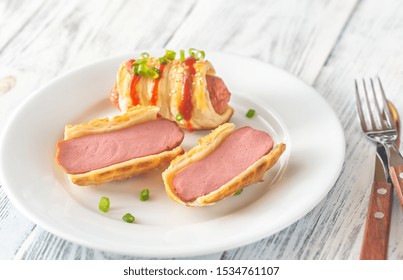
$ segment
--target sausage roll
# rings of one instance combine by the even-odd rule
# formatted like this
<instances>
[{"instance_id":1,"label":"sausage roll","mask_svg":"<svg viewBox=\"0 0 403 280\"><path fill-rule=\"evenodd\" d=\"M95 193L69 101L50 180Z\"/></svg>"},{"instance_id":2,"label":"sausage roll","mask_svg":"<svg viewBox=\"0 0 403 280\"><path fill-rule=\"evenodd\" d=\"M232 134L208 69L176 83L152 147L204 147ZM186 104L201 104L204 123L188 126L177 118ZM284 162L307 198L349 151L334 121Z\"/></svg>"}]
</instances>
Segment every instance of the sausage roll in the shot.
<instances>
[{"instance_id":1,"label":"sausage roll","mask_svg":"<svg viewBox=\"0 0 403 280\"><path fill-rule=\"evenodd\" d=\"M228 105L231 95L222 79L215 75L215 71L211 63L204 59L204 51L202 56L196 56L201 52L189 51L193 55L185 59L183 52L180 60L175 59L175 53L169 50L164 57L158 58L150 57L145 52L140 59L133 59L123 62L118 70L116 83L110 93L110 101L123 112L136 105L151 105L160 107L159 114L163 117L177 122L180 127L190 130L212 129L228 121L233 113L233 108Z\"/></svg>"},{"instance_id":2,"label":"sausage roll","mask_svg":"<svg viewBox=\"0 0 403 280\"><path fill-rule=\"evenodd\" d=\"M266 171L274 165L285 150L286 145L282 143L278 144L273 149L274 144L272 138L265 132L254 129L248 126L237 129L230 122L220 126L204 137L199 140L199 144L187 152L173 160L170 165L163 173L163 178L167 194L170 198L179 203L189 206L203 206L212 204L230 195L232 195L243 188L256 182L261 181Z\"/></svg>"},{"instance_id":3,"label":"sausage roll","mask_svg":"<svg viewBox=\"0 0 403 280\"><path fill-rule=\"evenodd\" d=\"M169 163L175 157L183 153L183 149L180 145L184 137L184 133L175 122L157 117L160 108L154 106L129 108L126 113L110 118L96 119L83 124L65 126L64 140L57 142L56 161L67 174L73 183L77 185L95 185L116 180L122 180L148 171Z\"/></svg>"}]
</instances>

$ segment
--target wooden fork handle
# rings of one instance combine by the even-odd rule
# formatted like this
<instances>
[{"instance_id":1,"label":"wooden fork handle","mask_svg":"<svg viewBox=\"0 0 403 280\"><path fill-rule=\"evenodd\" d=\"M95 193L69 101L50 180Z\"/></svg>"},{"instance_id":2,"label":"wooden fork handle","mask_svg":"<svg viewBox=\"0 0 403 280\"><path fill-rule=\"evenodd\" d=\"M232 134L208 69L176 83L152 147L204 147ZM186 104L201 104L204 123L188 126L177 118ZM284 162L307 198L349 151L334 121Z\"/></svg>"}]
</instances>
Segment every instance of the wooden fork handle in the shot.
<instances>
[{"instance_id":1,"label":"wooden fork handle","mask_svg":"<svg viewBox=\"0 0 403 280\"><path fill-rule=\"evenodd\" d=\"M390 170L390 176L392 180L394 187L400 202L401 207L403 208L403 166L391 166L389 172Z\"/></svg>"},{"instance_id":2,"label":"wooden fork handle","mask_svg":"<svg viewBox=\"0 0 403 280\"><path fill-rule=\"evenodd\" d=\"M391 184L380 182L374 182L372 188L369 206L367 216L363 242L360 257L361 260L387 260L387 253L389 237L392 200L393 196L393 193Z\"/></svg>"}]
</instances>

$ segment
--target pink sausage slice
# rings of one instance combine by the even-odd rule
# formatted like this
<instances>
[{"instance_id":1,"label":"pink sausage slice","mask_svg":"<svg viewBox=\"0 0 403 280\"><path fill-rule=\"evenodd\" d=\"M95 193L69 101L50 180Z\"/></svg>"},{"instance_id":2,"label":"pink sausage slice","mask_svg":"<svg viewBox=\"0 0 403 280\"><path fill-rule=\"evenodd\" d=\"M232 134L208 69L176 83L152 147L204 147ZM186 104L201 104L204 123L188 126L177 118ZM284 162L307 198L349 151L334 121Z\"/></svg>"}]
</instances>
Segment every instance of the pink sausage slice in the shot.
<instances>
[{"instance_id":1,"label":"pink sausage slice","mask_svg":"<svg viewBox=\"0 0 403 280\"><path fill-rule=\"evenodd\" d=\"M206 195L218 189L225 184L244 171L258 160L269 152L273 147L273 141L270 135L265 132L257 130L247 126L237 129L226 138L216 150L203 159L192 164L180 171L173 179L173 186L178 196L182 201L187 202L192 201L201 196Z\"/></svg>"},{"instance_id":2,"label":"pink sausage slice","mask_svg":"<svg viewBox=\"0 0 403 280\"><path fill-rule=\"evenodd\" d=\"M184 135L176 123L165 119L158 119L153 121L136 125L119 130L100 134L93 134L59 142L56 159L61 166L70 174L80 174L133 159L156 154L166 151L171 150L176 147L182 142Z\"/></svg>"},{"instance_id":3,"label":"pink sausage slice","mask_svg":"<svg viewBox=\"0 0 403 280\"><path fill-rule=\"evenodd\" d=\"M209 96L213 107L215 111L219 114L223 114L227 108L228 104L230 100L231 93L230 93L223 80L219 77L210 75L206 75L207 89L209 92Z\"/></svg>"}]
</instances>

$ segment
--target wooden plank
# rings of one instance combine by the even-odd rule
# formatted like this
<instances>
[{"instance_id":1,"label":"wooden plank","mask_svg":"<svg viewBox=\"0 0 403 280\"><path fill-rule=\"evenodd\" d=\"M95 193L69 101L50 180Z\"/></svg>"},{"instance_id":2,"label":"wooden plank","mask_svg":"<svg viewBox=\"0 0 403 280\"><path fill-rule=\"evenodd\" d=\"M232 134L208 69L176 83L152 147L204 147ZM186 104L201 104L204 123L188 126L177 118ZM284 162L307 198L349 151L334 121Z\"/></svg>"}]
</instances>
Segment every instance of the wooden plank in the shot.
<instances>
[{"instance_id":1,"label":"wooden plank","mask_svg":"<svg viewBox=\"0 0 403 280\"><path fill-rule=\"evenodd\" d=\"M145 25L153 11L152 4L146 5L141 2L118 2L123 6L96 1L89 1L84 4L70 1L68 6L58 3L52 8L42 8L47 12L32 20L28 29L24 29L0 55L0 61L12 70L17 69L17 87L11 92L4 95L2 102L8 98L8 108L25 98L26 93L63 71L101 58L113 54L132 50L167 47L175 49L189 47L226 51L254 57L281 67L297 75L309 83L313 82L327 58L345 23L352 11L356 1L289 1L285 6L284 1L250 1L245 5L239 1L215 1L185 2L164 1L164 7L160 7L160 13L149 25ZM297 223L278 234L248 246L226 252L222 255L214 254L198 258L225 259L261 258L308 258L313 254L318 258L322 257L323 248L315 245L310 249L300 245L307 245L308 239L304 239L318 227L322 227L337 218L337 214L327 208L326 200L316 208L331 211L332 219L321 219L317 212L313 212ZM91 250L63 240L36 227L15 258L33 259L108 258L128 258L121 256ZM21 54L24 63L18 63L12 55ZM132 11L136 11L137 17L132 17ZM38 57L43 58L42 63L38 63ZM28 84L24 90L20 84ZM301 236L301 228L307 228ZM23 71L28 71L24 77ZM46 241L48 246L42 246Z\"/></svg>"},{"instance_id":2,"label":"wooden plank","mask_svg":"<svg viewBox=\"0 0 403 280\"><path fill-rule=\"evenodd\" d=\"M341 174L336 184L328 196L310 214L280 233L228 255L226 258L299 259L358 259L363 238L366 215L373 176L375 153L375 145L371 143L362 135L356 114L353 79L377 75L381 76L387 96L392 100L399 111L403 111L403 98L400 92L403 87L401 75L403 36L401 30L403 23L401 2L394 0L382 1L382 9L378 9L379 1L369 0L361 2L330 57L313 85L333 108L340 119L345 131L346 141L346 160ZM395 194L392 210L391 233L389 243L389 259L403 259L403 245L401 238L403 231L403 213L400 208L398 200Z\"/></svg>"},{"instance_id":3,"label":"wooden plank","mask_svg":"<svg viewBox=\"0 0 403 280\"><path fill-rule=\"evenodd\" d=\"M354 189L360 189L360 192L354 193L341 212L342 216L349 217L353 211L362 215L366 212L369 198L372 174L370 172L374 163L375 146L367 141L360 132L360 128L355 113L352 78L358 78L379 75L382 79L387 96L395 105L400 112L403 110L403 99L400 93L403 83L401 79L401 67L403 60L401 49L403 42L402 29L403 23L401 2L393 0L382 1L382 9L378 9L379 2L370 0L361 3L345 34L315 83L315 85L336 111L344 127L348 143L347 148L348 159L361 159L354 164L348 164L340 177L347 182L335 186L335 198ZM356 219L349 221L338 218L333 229L326 230L327 232L331 230L335 236L335 240L329 240L329 246L345 241L346 237L337 232L337 229L348 226L356 231L350 231L350 242L357 250L353 250L354 257L358 257L364 231L365 219L360 220ZM399 203L395 193L393 205L391 227L391 237L389 243L389 259L403 259L403 245L400 241L402 235L403 213L397 205ZM327 258L339 257L341 253L346 254L346 250L336 255L324 250L323 255ZM364 184L358 182L353 179L362 177L362 174L368 174ZM364 201L359 205L352 205L352 201ZM358 172L366 169L368 172Z\"/></svg>"},{"instance_id":4,"label":"wooden plank","mask_svg":"<svg viewBox=\"0 0 403 280\"><path fill-rule=\"evenodd\" d=\"M2 28L0 34L0 80L5 77L13 77L16 81L15 87L0 95L0 134L5 122L15 108L36 89L64 71L110 56L144 47L151 48L162 48L164 44L192 8L195 1L105 1L92 1L84 2L78 1L47 1L43 3L38 1L15 2L11 5L10 1L4 1L0 3L0 23L7 22ZM0 239L9 241L0 243L0 259L9 259L16 255L21 256L25 250L37 250L36 246L45 240L55 240L59 247L51 248L49 255L35 256L37 258L57 258L61 257L70 258L76 256L77 252L67 253L69 249L62 244L69 244L50 234L44 239L36 239L43 231L37 228L14 208L6 196L3 190L0 186ZM72 247L88 257L101 255L76 245ZM154 9L158 3L159 9ZM21 247L20 252L16 252Z\"/></svg>"},{"instance_id":5,"label":"wooden plank","mask_svg":"<svg viewBox=\"0 0 403 280\"><path fill-rule=\"evenodd\" d=\"M9 201L3 190L0 181L0 239L7 242L0 242L0 259L8 259L12 257L18 249L22 242L32 231L35 225L20 214ZM24 0L20 1L0 1L0 52L8 46L14 40L18 33L25 29L41 8L43 1L33 1ZM15 82L14 80L13 71L8 71L7 66L3 64L0 70L0 124L1 124L2 114L5 110L3 95L14 87ZM0 125L0 132L2 126Z\"/></svg>"},{"instance_id":6,"label":"wooden plank","mask_svg":"<svg viewBox=\"0 0 403 280\"><path fill-rule=\"evenodd\" d=\"M309 84L313 82L325 61L352 11L357 1L304 1L292 0L287 2L274 0L270 1L250 1L246 4L243 0L231 1L223 1L209 0L199 2L191 14L175 33L166 46L173 48L182 48L186 46L204 49L219 50L249 56L282 68L296 75Z\"/></svg>"},{"instance_id":7,"label":"wooden plank","mask_svg":"<svg viewBox=\"0 0 403 280\"><path fill-rule=\"evenodd\" d=\"M0 243L0 259L8 259L12 258L21 245L22 241L29 236L33 229L34 229L35 225L20 214L9 201L5 194L2 190L0 185L0 240L3 240Z\"/></svg>"},{"instance_id":8,"label":"wooden plank","mask_svg":"<svg viewBox=\"0 0 403 280\"><path fill-rule=\"evenodd\" d=\"M12 42L15 37L19 33L30 24L30 22L34 16L38 13L42 6L44 1L40 0L31 1L27 0L17 0L15 1L0 1L0 42L0 52L9 44Z\"/></svg>"},{"instance_id":9,"label":"wooden plank","mask_svg":"<svg viewBox=\"0 0 403 280\"><path fill-rule=\"evenodd\" d=\"M129 256L96 250L67 241L47 232L37 226L30 236L25 241L21 248L14 257L14 259L38 260L39 259L73 259L88 260L95 259L99 260L103 259L114 260L123 260L128 259L133 260L144 259L139 257ZM198 259L219 259L222 253L220 253L198 257ZM192 258L180 258L183 259L194 259Z\"/></svg>"}]
</instances>

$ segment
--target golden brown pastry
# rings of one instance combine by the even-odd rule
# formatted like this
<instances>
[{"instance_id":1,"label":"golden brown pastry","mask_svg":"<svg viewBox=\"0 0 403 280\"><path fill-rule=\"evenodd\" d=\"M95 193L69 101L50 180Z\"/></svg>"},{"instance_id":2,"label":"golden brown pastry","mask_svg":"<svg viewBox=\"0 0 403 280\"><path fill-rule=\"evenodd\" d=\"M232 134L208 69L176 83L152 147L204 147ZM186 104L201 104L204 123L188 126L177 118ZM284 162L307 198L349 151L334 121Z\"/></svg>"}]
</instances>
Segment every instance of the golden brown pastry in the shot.
<instances>
[{"instance_id":1,"label":"golden brown pastry","mask_svg":"<svg viewBox=\"0 0 403 280\"><path fill-rule=\"evenodd\" d=\"M266 171L274 165L285 150L286 145L281 143L275 146L272 139L267 133L248 127L243 127L236 130L234 125L229 123L220 126L204 137L199 140L199 144L186 153L175 158L167 169L163 173L163 178L168 196L176 202L190 206L203 206L212 204L226 197L235 193L243 188L256 182L261 181Z\"/></svg>"},{"instance_id":2,"label":"golden brown pastry","mask_svg":"<svg viewBox=\"0 0 403 280\"><path fill-rule=\"evenodd\" d=\"M158 58L150 57L145 52L140 59L126 61L121 64L118 71L116 83L110 93L110 101L124 112L135 105L154 105L160 108L159 114L165 118L178 122L179 126L189 130L212 129L228 121L233 113L233 109L228 104L231 95L222 79L215 75L215 71L211 63L203 58L205 53L191 49L189 57L185 59L183 52L181 60L175 58L175 52L168 51L164 57Z\"/></svg>"},{"instance_id":3,"label":"golden brown pastry","mask_svg":"<svg viewBox=\"0 0 403 280\"><path fill-rule=\"evenodd\" d=\"M176 123L162 118L156 118L160 108L153 106L147 107L132 107L126 113L110 118L96 119L83 124L65 126L64 140L57 143L56 161L67 174L73 183L77 185L96 185L110 181L121 180L152 170L169 163L175 157L183 153L181 145L184 135Z\"/></svg>"}]
</instances>

